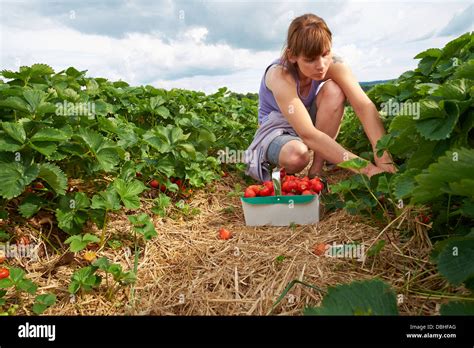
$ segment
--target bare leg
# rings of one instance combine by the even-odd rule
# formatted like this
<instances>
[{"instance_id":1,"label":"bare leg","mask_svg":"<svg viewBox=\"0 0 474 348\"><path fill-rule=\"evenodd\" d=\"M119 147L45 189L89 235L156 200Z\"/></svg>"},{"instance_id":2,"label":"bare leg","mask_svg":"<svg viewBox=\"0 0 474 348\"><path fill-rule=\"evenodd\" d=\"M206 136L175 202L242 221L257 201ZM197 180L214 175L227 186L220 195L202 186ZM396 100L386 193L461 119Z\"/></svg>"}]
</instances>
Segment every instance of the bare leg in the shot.
<instances>
[{"instance_id":1,"label":"bare leg","mask_svg":"<svg viewBox=\"0 0 474 348\"><path fill-rule=\"evenodd\" d=\"M310 156L308 147L302 142L298 140L291 140L282 147L280 151L279 158L279 163L280 167L284 167L287 173L297 173L303 170L309 164L310 160Z\"/></svg>"},{"instance_id":2,"label":"bare leg","mask_svg":"<svg viewBox=\"0 0 474 348\"><path fill-rule=\"evenodd\" d=\"M335 139L338 135L344 110L345 95L340 87L334 81L330 80L325 83L316 97L317 111L315 127ZM315 175L320 175L324 164L324 159L315 153L313 158L313 162L308 173L310 176Z\"/></svg>"}]
</instances>

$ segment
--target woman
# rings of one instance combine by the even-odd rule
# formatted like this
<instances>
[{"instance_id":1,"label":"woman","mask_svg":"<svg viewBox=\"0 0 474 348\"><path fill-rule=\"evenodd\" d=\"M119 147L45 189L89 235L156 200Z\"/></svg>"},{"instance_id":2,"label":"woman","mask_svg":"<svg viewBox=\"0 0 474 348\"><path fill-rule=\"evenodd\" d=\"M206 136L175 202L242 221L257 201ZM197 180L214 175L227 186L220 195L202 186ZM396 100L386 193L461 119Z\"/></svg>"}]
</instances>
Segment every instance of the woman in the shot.
<instances>
[{"instance_id":1,"label":"woman","mask_svg":"<svg viewBox=\"0 0 474 348\"><path fill-rule=\"evenodd\" d=\"M246 151L247 174L260 181L271 180L271 166L277 166L285 169L287 173L296 173L302 171L310 162L310 149L314 152L313 162L308 173L310 177L321 174L324 161L338 163L358 157L344 148L335 141L339 130L344 109L344 101L348 100L361 122L374 150L377 142L385 133L379 114L375 106L361 88L348 66L331 52L332 34L323 19L313 14L306 14L294 19L290 25L283 56L268 66L262 78L259 94L259 127L252 143ZM375 165L371 163L364 169L357 171L370 176L385 171L392 172L396 171L389 154L385 152L380 158L375 155Z\"/></svg>"}]
</instances>

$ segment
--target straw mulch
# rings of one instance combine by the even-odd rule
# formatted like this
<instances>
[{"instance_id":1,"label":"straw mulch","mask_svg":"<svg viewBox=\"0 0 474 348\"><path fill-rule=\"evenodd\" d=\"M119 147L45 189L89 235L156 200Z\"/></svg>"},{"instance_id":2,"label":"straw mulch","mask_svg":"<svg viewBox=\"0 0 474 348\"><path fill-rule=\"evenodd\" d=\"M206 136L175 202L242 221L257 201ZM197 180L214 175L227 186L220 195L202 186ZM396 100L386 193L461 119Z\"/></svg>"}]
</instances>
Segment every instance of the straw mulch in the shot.
<instances>
[{"instance_id":1,"label":"straw mulch","mask_svg":"<svg viewBox=\"0 0 474 348\"><path fill-rule=\"evenodd\" d=\"M328 286L377 277L391 284L397 293L403 295L403 302L398 305L400 313L406 315L436 315L440 303L445 300L426 292L446 290L448 285L437 273L434 266L428 261L431 245L426 232L429 227L415 221L412 211L406 210L387 227L341 211L324 213L318 225L287 227L246 227L239 197L228 195L238 183L245 185L238 175L234 174L214 184L215 192L210 188L198 191L188 200L189 205L200 210L199 214L188 216L170 211L172 218L153 217L158 236L146 243L142 243L138 267L138 278L132 295L131 286L123 286L114 294L108 297L105 279L98 290L71 297L67 290L73 271L88 264L82 257L83 253L54 255L49 247L38 261L24 261L19 264L26 269L30 278L39 285L38 293L53 292L58 296L58 302L44 313L52 315L120 315L127 314L150 315L267 315L289 282L296 279L315 285L325 291ZM106 256L115 263L120 263L125 270L133 269L133 239L126 212L110 215L108 239L120 239L131 248L107 249L97 252L97 257ZM387 242L379 255L366 258L365 262L349 259L318 256L313 252L314 245L320 243L349 243L355 241L362 243L366 251L381 238ZM304 307L319 305L323 294L297 283L273 310L274 315L301 315ZM30 230L31 238L45 249L43 240L38 238L38 230L47 233L49 225L40 225L36 232ZM222 226L234 233L233 238L226 241L218 239L218 231ZM328 178L333 182L351 174L340 170ZM18 312L30 313L28 305L31 301L26 300ZM144 212L149 212L150 205L145 203ZM90 225L92 233L101 234Z\"/></svg>"}]
</instances>

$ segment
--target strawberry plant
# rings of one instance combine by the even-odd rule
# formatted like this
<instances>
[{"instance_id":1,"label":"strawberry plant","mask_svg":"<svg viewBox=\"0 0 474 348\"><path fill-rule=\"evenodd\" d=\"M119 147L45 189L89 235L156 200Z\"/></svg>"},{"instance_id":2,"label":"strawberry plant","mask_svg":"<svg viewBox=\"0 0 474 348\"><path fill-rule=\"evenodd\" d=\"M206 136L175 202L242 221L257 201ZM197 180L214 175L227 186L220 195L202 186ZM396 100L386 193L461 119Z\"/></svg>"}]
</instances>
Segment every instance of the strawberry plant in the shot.
<instances>
[{"instance_id":1,"label":"strawberry plant","mask_svg":"<svg viewBox=\"0 0 474 348\"><path fill-rule=\"evenodd\" d=\"M386 149L392 154L399 171L395 174L380 174L373 177L369 181L360 175L354 176L331 187L333 195L327 199L332 207L344 207L351 213L368 213L372 216L389 218L408 206L419 208L423 205L429 208L431 218L423 218L421 222L429 225L429 236L435 244L432 257L442 275L454 285L462 284L472 291L474 287L474 268L467 266L474 264L474 253L472 248L474 225L474 182L471 177L474 170L474 33L466 33L441 48L431 48L418 54L415 58L420 60L417 68L404 73L397 79L388 83L377 85L367 93L379 110L389 132L377 144L378 156ZM366 158L372 157L368 142L358 137L354 126L343 128L341 141L349 148L367 151ZM448 308L471 308L460 305Z\"/></svg>"}]
</instances>

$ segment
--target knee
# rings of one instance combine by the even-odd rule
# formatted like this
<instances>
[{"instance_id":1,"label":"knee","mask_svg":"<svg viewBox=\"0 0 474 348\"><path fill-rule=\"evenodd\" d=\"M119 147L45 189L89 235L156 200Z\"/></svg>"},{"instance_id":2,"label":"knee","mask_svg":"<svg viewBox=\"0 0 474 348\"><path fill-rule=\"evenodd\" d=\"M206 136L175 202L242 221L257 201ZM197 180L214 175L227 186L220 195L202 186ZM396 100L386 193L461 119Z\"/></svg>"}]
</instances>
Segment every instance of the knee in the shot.
<instances>
[{"instance_id":1,"label":"knee","mask_svg":"<svg viewBox=\"0 0 474 348\"><path fill-rule=\"evenodd\" d=\"M346 97L341 87L335 82L331 80L328 80L321 88L322 99L326 102L335 107L339 107L345 103Z\"/></svg>"},{"instance_id":2,"label":"knee","mask_svg":"<svg viewBox=\"0 0 474 348\"><path fill-rule=\"evenodd\" d=\"M304 169L308 165L310 161L310 156L308 147L303 143L299 141L290 147L289 147L285 154L285 158L281 161L283 166L286 168L287 172L291 173L295 173L300 171Z\"/></svg>"}]
</instances>

